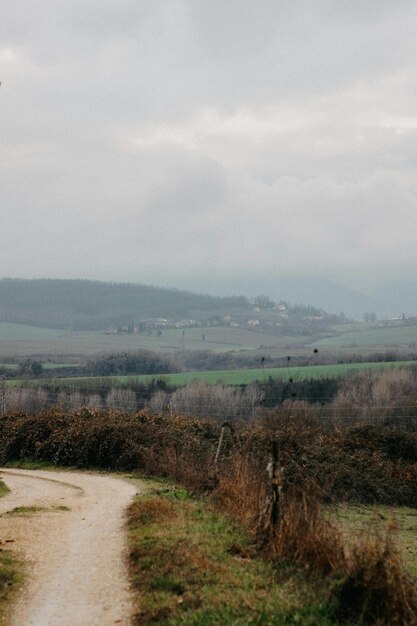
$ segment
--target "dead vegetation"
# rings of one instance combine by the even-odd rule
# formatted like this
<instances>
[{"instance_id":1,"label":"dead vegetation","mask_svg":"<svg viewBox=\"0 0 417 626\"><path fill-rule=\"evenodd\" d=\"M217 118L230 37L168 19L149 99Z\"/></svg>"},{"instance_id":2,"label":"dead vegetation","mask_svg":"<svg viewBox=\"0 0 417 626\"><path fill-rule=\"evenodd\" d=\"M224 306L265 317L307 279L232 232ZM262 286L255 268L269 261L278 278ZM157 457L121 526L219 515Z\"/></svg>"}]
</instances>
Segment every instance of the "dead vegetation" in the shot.
<instances>
[{"instance_id":1,"label":"dead vegetation","mask_svg":"<svg viewBox=\"0 0 417 626\"><path fill-rule=\"evenodd\" d=\"M343 533L323 511L325 504L340 501L417 505L417 440L415 432L406 427L370 424L325 428L307 413L304 404L293 404L271 414L264 421L239 424L225 430L216 464L221 425L215 420L201 420L170 413L152 414L142 410L136 414L84 409L70 413L54 410L34 416L20 413L3 417L0 423L0 458L3 463L15 459L52 462L57 464L112 469L134 469L154 475L169 476L195 494L209 495L212 506L240 526L247 540L229 542L228 554L242 559L257 554L274 565L285 564L327 583L327 620L330 614L330 604L335 607L339 622L349 620L354 623L413 625L417 606L415 583L406 573L391 538L369 537L347 544ZM184 540L165 545L158 533L161 527L178 529L190 521L190 503L174 501L160 494L147 503L141 502L130 513L137 526L152 529L145 541L149 544L145 551L142 544L131 555L138 586L142 586L147 575L145 554L152 542L157 541L152 559L163 559L162 578L155 572L152 593L171 606L175 594L187 606L200 601L181 589L197 588L202 566L195 566L196 560L210 572L219 572L218 563L212 563L208 552L201 553L198 542ZM280 449L277 475L267 471L273 445ZM191 583L182 581L180 572L189 571ZM212 590L213 597L222 592L216 582ZM317 621L311 624L336 624L332 621ZM166 619L157 612L152 619ZM178 573L170 575L170 566ZM155 605L148 614L154 615Z\"/></svg>"},{"instance_id":2,"label":"dead vegetation","mask_svg":"<svg viewBox=\"0 0 417 626\"><path fill-rule=\"evenodd\" d=\"M257 484L253 473L248 472L245 464L242 460L234 465L236 474L220 480L214 496L222 509L244 522L253 542L266 557L274 561L295 564L304 571L329 579L332 598L336 600L335 617L341 622L393 626L413 626L417 624L417 582L406 571L395 542L392 525L387 527L385 533L374 531L356 539L354 543L348 546L342 530L325 514L317 486L313 483L303 491L292 485L283 486L278 505L279 515L274 523L270 501L265 507L264 495L268 493L265 482L259 474ZM245 489L245 475L250 477Z\"/></svg>"},{"instance_id":3,"label":"dead vegetation","mask_svg":"<svg viewBox=\"0 0 417 626\"><path fill-rule=\"evenodd\" d=\"M300 623L310 626L331 626L332 605L326 602L326 590L324 585L313 587L305 580L287 575L285 580L277 576L274 563L257 555L242 527L217 510L207 498L191 498L183 489L173 488L158 496L149 495L133 504L129 513L130 557L130 570L134 586L137 591L137 611L134 623L143 626L150 624L192 625L217 624L225 626L253 624L281 626ZM161 504L161 499L166 499L173 508L170 515Z\"/></svg>"},{"instance_id":4,"label":"dead vegetation","mask_svg":"<svg viewBox=\"0 0 417 626\"><path fill-rule=\"evenodd\" d=\"M416 581L405 572L403 563L392 536L392 529L388 528L385 537L375 536L359 542L353 547L348 559L343 580L333 591L338 604L337 615L341 620L355 620L365 624L385 624L395 626L415 626L417 622L417 588Z\"/></svg>"}]
</instances>

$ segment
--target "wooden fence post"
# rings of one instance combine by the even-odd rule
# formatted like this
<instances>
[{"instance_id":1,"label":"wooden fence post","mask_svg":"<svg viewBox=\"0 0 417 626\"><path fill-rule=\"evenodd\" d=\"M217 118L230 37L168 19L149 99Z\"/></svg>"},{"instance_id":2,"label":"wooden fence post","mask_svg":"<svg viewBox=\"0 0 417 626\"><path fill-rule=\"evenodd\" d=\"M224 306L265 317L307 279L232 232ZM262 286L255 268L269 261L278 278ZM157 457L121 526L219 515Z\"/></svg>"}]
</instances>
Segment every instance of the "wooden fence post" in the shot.
<instances>
[{"instance_id":1,"label":"wooden fence post","mask_svg":"<svg viewBox=\"0 0 417 626\"><path fill-rule=\"evenodd\" d=\"M274 440L272 443L272 454L270 462L267 465L267 471L269 480L264 508L260 511L258 523L258 532L257 530L259 545L262 547L267 545L277 537L280 528L282 512L281 508L282 504L283 475L284 469L281 465L280 451L278 442Z\"/></svg>"},{"instance_id":2,"label":"wooden fence post","mask_svg":"<svg viewBox=\"0 0 417 626\"><path fill-rule=\"evenodd\" d=\"M214 463L215 469L217 466L218 462L222 444L224 436L225 428L225 424L223 424L221 430L221 431L215 456Z\"/></svg>"},{"instance_id":3,"label":"wooden fence post","mask_svg":"<svg viewBox=\"0 0 417 626\"><path fill-rule=\"evenodd\" d=\"M2 375L1 377L0 375L0 390L1 400L2 414L4 417L6 410L6 376Z\"/></svg>"},{"instance_id":4,"label":"wooden fence post","mask_svg":"<svg viewBox=\"0 0 417 626\"><path fill-rule=\"evenodd\" d=\"M271 480L271 521L273 532L279 527L280 517L280 499L281 475L280 460L279 447L277 441L274 440L272 444Z\"/></svg>"},{"instance_id":5,"label":"wooden fence post","mask_svg":"<svg viewBox=\"0 0 417 626\"><path fill-rule=\"evenodd\" d=\"M215 455L214 462L214 469L217 470L218 463L222 446L225 432L226 428L228 428L233 439L234 440L235 440L234 433L234 429L231 423L226 421L227 422L223 422L219 439Z\"/></svg>"}]
</instances>

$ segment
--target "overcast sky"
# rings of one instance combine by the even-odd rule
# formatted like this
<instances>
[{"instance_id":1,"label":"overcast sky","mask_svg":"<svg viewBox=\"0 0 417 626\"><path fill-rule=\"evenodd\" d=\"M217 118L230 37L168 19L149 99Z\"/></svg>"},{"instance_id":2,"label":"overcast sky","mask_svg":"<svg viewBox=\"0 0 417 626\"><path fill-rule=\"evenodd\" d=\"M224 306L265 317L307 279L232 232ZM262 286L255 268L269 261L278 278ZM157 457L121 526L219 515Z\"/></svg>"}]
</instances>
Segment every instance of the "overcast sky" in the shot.
<instances>
[{"instance_id":1,"label":"overcast sky","mask_svg":"<svg viewBox=\"0 0 417 626\"><path fill-rule=\"evenodd\" d=\"M417 3L412 0L288 0L2 0L0 11L0 275L27 277L76 277L134 281L213 292L280 295L280 282L326 280L370 294L395 281L412 279L417 263Z\"/></svg>"}]
</instances>

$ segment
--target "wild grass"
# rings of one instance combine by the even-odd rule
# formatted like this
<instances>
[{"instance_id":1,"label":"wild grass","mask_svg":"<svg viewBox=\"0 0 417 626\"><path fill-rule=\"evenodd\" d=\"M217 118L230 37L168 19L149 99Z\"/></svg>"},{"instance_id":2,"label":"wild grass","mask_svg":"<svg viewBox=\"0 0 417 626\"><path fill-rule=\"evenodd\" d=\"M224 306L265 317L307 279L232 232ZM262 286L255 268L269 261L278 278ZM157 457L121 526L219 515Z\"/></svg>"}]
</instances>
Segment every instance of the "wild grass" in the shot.
<instances>
[{"instance_id":1,"label":"wild grass","mask_svg":"<svg viewBox=\"0 0 417 626\"><path fill-rule=\"evenodd\" d=\"M4 515L11 516L23 516L30 515L35 513L46 512L67 511L71 510L67 506L63 505L59 505L50 507L34 506L20 506L13 509L5 513Z\"/></svg>"},{"instance_id":2,"label":"wild grass","mask_svg":"<svg viewBox=\"0 0 417 626\"><path fill-rule=\"evenodd\" d=\"M2 497L10 493L10 489L9 488L4 481L0 479L0 497Z\"/></svg>"},{"instance_id":3,"label":"wild grass","mask_svg":"<svg viewBox=\"0 0 417 626\"><path fill-rule=\"evenodd\" d=\"M281 500L281 511L278 529L275 537L271 536L270 544L275 558L279 560L289 561L324 575L343 572L346 566L346 554L343 536L339 528L323 515L319 500L315 493L299 492L294 489L289 488L284 494Z\"/></svg>"},{"instance_id":4,"label":"wild grass","mask_svg":"<svg viewBox=\"0 0 417 626\"><path fill-rule=\"evenodd\" d=\"M356 620L360 623L369 624L385 624L394 626L415 626L417 622L417 582L406 573L399 553L389 528L384 538L377 535L372 539L362 540L352 547L347 565L345 579L334 589L334 595L338 602L337 615L342 620Z\"/></svg>"},{"instance_id":5,"label":"wild grass","mask_svg":"<svg viewBox=\"0 0 417 626\"><path fill-rule=\"evenodd\" d=\"M264 544L261 555L250 532L224 513L206 499L194 498L181 489L164 485L155 495L149 494L134 501L129 511L130 571L137 594L135 624L210 625L260 624L269 625L299 624L314 625L360 624L410 626L417 623L417 592L414 580L405 572L389 531L385 536L376 534L358 542L346 552L342 532L322 514L316 498L291 494L283 506L280 526L275 536L270 535L269 552Z\"/></svg>"},{"instance_id":6,"label":"wild grass","mask_svg":"<svg viewBox=\"0 0 417 626\"><path fill-rule=\"evenodd\" d=\"M399 507L360 505L345 503L340 503L331 507L326 507L326 512L338 527L342 530L347 549L354 544L358 537L368 537L370 528L375 535L383 536L389 524L390 532L394 540L406 570L412 576L417 577L417 509L405 507Z\"/></svg>"},{"instance_id":7,"label":"wild grass","mask_svg":"<svg viewBox=\"0 0 417 626\"><path fill-rule=\"evenodd\" d=\"M4 549L0 544L0 624L8 624L11 612L11 604L13 597L23 580L22 565L11 551Z\"/></svg>"},{"instance_id":8,"label":"wild grass","mask_svg":"<svg viewBox=\"0 0 417 626\"><path fill-rule=\"evenodd\" d=\"M162 566L167 574L155 576L148 606L144 604L137 620L145 624L153 621L170 624L224 623L229 624L272 624L297 623L292 616L293 606L283 609L282 598L266 610L257 600L256 587L244 600L240 598L238 606L243 602L247 609L244 615L226 599L218 614L213 607L207 608L208 614L194 615L196 609L194 596L188 594L184 609L191 611L188 616L178 615L174 596L179 596L181 607L188 589L185 574L192 555L197 555L202 533L194 546L190 529L190 517L197 508L206 521L211 519L210 548L205 557L214 554L219 519L227 536L234 538L229 551L251 562L263 563L275 572L280 571L282 575L268 583L288 593L289 573L297 571L303 576L302 595L312 588L312 580L319 581L318 602L314 610L298 597L298 610L302 605L302 612L297 614L302 624L360 624L410 626L416 624L417 590L415 581L409 574L396 547L392 527L348 538L320 502L322 495L314 481L302 489L283 479L279 500L279 515L273 523L270 487L260 464L256 465L246 450L232 456L227 465L227 471L218 472L208 501L190 500L182 488L177 496L165 487L150 501L139 501L131 511L131 517L140 529L146 526L145 545L133 552L133 566L141 568L144 554L146 575L150 574L146 564L159 562L159 553L175 555ZM170 529L176 541L181 536L180 527L186 527L188 540L174 547L164 544L160 528ZM213 597L204 596L206 603L211 604L224 593L225 579L221 577ZM136 583L142 591L150 581L136 571ZM148 562L145 548L153 545L157 552ZM209 565L204 561L205 571L210 571ZM247 613L248 605L254 614ZM239 598L235 585L235 597Z\"/></svg>"},{"instance_id":9,"label":"wild grass","mask_svg":"<svg viewBox=\"0 0 417 626\"><path fill-rule=\"evenodd\" d=\"M381 532L378 527L347 541L341 528L324 512L316 485L312 482L309 488L302 490L284 481L278 503L279 514L274 517L271 498L266 500L266 505L258 509L258 516L254 514L261 501L254 492L251 514L242 517L254 545L268 558L277 563L290 563L322 579L327 578L331 596L336 602L334 616L343 623L347 622L377 625L413 626L417 624L417 580L411 577L404 563L394 535L395 526L391 524ZM239 501L242 484L234 480L235 476L230 475L226 478L220 478L216 501L224 511L229 511L234 488L236 492L235 500ZM230 507L234 518L239 513L238 508ZM252 487L255 480L251 477ZM226 482L227 488L221 486Z\"/></svg>"},{"instance_id":10,"label":"wild grass","mask_svg":"<svg viewBox=\"0 0 417 626\"><path fill-rule=\"evenodd\" d=\"M34 506L19 506L7 512L6 513L7 516L23 516L48 510L48 509L44 507Z\"/></svg>"},{"instance_id":11,"label":"wild grass","mask_svg":"<svg viewBox=\"0 0 417 626\"><path fill-rule=\"evenodd\" d=\"M163 493L140 498L131 507L129 512L130 570L134 586L137 591L137 612L134 623L144 625L156 623L175 625L271 625L297 624L329 626L337 623L332 619L335 603L328 596L325 584L315 584L303 575L287 566L277 569L274 563L256 556L254 549L242 527L217 510L205 499L193 498L181 489L164 487Z\"/></svg>"}]
</instances>

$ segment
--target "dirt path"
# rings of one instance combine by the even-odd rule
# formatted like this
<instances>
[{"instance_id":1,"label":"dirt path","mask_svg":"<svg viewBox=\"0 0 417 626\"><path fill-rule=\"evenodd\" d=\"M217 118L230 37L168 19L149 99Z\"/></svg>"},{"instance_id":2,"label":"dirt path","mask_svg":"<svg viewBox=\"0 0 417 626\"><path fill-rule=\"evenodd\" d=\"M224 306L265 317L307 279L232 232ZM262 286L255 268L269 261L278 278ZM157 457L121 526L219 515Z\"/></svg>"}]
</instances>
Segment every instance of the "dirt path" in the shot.
<instances>
[{"instance_id":1,"label":"dirt path","mask_svg":"<svg viewBox=\"0 0 417 626\"><path fill-rule=\"evenodd\" d=\"M20 593L13 613L12 626L109 626L114 624L129 625L132 610L128 579L124 561L126 547L123 529L123 513L137 489L124 481L110 476L85 473L18 470L0 470L1 476L12 492L0 499L0 540L11 541L10 545L27 563L27 582ZM40 507L39 511L13 511L17 507Z\"/></svg>"}]
</instances>

